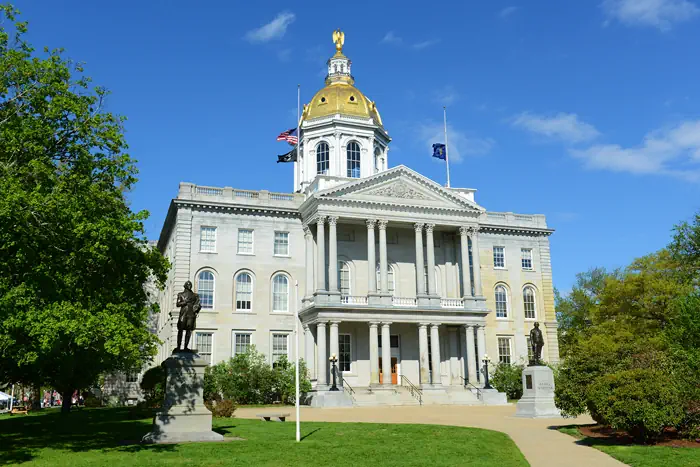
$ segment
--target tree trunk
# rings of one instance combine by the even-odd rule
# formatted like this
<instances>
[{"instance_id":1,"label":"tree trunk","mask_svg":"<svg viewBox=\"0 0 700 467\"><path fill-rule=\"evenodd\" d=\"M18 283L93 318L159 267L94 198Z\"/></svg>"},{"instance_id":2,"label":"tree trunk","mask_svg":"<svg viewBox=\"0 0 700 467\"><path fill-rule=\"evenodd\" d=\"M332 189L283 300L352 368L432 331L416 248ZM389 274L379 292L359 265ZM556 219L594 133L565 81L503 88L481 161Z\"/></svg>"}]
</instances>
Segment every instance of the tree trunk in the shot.
<instances>
[{"instance_id":1,"label":"tree trunk","mask_svg":"<svg viewBox=\"0 0 700 467\"><path fill-rule=\"evenodd\" d=\"M70 412L71 406L71 400L74 390L70 389L71 390L66 390L60 393L62 398L61 403L62 404L61 408L61 412L62 414L66 414Z\"/></svg>"},{"instance_id":2,"label":"tree trunk","mask_svg":"<svg viewBox=\"0 0 700 467\"><path fill-rule=\"evenodd\" d=\"M41 386L39 385L35 385L32 390L31 406L32 410L37 410L41 409L41 401L42 397Z\"/></svg>"}]
</instances>

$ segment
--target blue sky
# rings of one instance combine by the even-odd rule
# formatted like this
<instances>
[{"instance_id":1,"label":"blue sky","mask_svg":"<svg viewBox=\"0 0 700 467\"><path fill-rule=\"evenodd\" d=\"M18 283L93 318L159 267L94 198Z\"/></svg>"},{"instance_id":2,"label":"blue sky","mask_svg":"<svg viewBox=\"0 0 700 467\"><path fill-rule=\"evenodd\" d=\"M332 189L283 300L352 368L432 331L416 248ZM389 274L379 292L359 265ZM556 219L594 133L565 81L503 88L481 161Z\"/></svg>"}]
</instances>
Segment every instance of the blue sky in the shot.
<instances>
[{"instance_id":1,"label":"blue sky","mask_svg":"<svg viewBox=\"0 0 700 467\"><path fill-rule=\"evenodd\" d=\"M688 0L521 1L337 2L120 1L110 2L27 0L16 3L30 24L30 40L37 46L64 47L68 56L86 63L86 74L112 91L107 109L129 117L126 126L131 155L139 160L140 181L130 198L134 209L148 209L147 235L157 239L170 199L177 195L178 182L278 191L292 190L292 166L274 162L286 145L274 141L279 132L294 125L297 82L305 102L323 85L325 61L333 53L332 30L340 26L346 34L344 53L352 59L356 85L377 104L391 137L390 166L404 164L444 184L444 163L431 158L430 144L441 139L442 105L448 105L453 186L478 188L477 201L488 210L546 214L555 232L551 238L555 286L564 291L570 288L576 273L594 266L617 267L668 243L673 225L700 210L700 66L694 49L700 41L700 2Z\"/></svg>"}]
</instances>

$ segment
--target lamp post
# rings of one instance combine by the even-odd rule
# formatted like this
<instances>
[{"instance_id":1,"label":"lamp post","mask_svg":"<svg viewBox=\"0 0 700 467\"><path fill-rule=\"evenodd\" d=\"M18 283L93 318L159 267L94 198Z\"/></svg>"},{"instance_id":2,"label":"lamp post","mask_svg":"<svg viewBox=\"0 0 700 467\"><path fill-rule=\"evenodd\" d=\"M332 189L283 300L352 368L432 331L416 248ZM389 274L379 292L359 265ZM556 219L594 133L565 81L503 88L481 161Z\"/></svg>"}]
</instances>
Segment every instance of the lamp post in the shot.
<instances>
[{"instance_id":1,"label":"lamp post","mask_svg":"<svg viewBox=\"0 0 700 467\"><path fill-rule=\"evenodd\" d=\"M484 389L492 389L492 388L489 381L488 364L489 364L490 360L487 354L484 354L483 365L484 363L484 376L485 382Z\"/></svg>"},{"instance_id":2,"label":"lamp post","mask_svg":"<svg viewBox=\"0 0 700 467\"><path fill-rule=\"evenodd\" d=\"M332 386L329 391L339 391L339 390L336 383L336 375L337 369L336 364L338 360L336 356L336 354L332 354L332 356L328 359L331 363L332 367L331 366L332 380Z\"/></svg>"}]
</instances>

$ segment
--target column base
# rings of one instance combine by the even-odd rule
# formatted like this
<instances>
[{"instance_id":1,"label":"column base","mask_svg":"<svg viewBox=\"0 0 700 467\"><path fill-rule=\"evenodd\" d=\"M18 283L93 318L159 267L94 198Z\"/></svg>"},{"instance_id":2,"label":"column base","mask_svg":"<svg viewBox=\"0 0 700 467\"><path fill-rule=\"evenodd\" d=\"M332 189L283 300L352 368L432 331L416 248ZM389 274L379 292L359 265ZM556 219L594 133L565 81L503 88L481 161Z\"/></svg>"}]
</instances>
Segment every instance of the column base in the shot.
<instances>
[{"instance_id":1,"label":"column base","mask_svg":"<svg viewBox=\"0 0 700 467\"><path fill-rule=\"evenodd\" d=\"M430 306L430 299L429 295L423 294L418 294L417 297L417 305L420 307L425 307Z\"/></svg>"},{"instance_id":2,"label":"column base","mask_svg":"<svg viewBox=\"0 0 700 467\"><path fill-rule=\"evenodd\" d=\"M382 297L380 293L376 292L370 292L368 295L368 304L371 305L381 305L382 303Z\"/></svg>"},{"instance_id":3,"label":"column base","mask_svg":"<svg viewBox=\"0 0 700 467\"><path fill-rule=\"evenodd\" d=\"M441 297L438 295L428 295L429 306L441 308Z\"/></svg>"},{"instance_id":4,"label":"column base","mask_svg":"<svg viewBox=\"0 0 700 467\"><path fill-rule=\"evenodd\" d=\"M324 290L319 290L315 292L314 291L313 298L314 296L314 301L316 305L321 304L325 304L329 303L329 292Z\"/></svg>"},{"instance_id":5,"label":"column base","mask_svg":"<svg viewBox=\"0 0 700 467\"><path fill-rule=\"evenodd\" d=\"M326 293L326 295L327 303L332 304L340 304L341 300L341 293L338 291L330 291Z\"/></svg>"}]
</instances>

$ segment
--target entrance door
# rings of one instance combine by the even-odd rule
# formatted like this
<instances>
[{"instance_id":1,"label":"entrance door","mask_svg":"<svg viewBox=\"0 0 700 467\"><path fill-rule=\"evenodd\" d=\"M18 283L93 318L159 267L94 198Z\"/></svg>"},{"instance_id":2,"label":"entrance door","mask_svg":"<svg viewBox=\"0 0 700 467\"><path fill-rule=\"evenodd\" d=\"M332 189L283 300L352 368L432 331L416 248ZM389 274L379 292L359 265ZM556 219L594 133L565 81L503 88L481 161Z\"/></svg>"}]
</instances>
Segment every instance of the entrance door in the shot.
<instances>
[{"instance_id":1,"label":"entrance door","mask_svg":"<svg viewBox=\"0 0 700 467\"><path fill-rule=\"evenodd\" d=\"M395 385L398 384L398 374L397 369L398 357L391 357L391 384ZM381 385L383 382L382 359L380 356L379 361L379 381Z\"/></svg>"}]
</instances>

